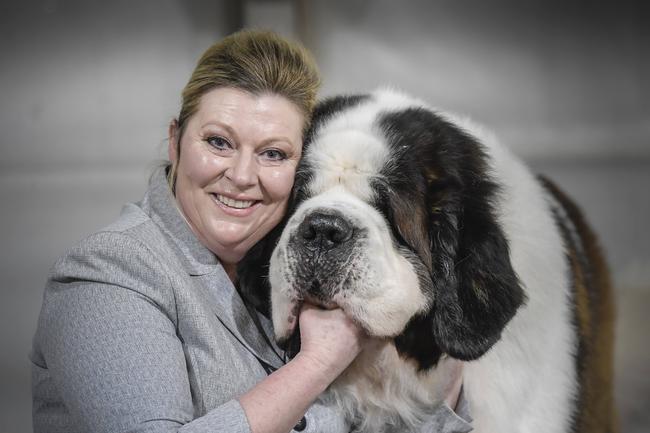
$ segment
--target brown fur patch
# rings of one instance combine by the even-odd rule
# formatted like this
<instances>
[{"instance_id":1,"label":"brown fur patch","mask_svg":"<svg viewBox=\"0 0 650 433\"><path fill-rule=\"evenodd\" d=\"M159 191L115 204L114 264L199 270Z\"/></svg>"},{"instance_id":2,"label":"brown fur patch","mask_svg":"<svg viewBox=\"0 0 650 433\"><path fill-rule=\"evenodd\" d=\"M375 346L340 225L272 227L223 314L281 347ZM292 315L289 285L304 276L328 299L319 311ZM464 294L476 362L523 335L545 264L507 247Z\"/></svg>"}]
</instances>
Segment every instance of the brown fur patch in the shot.
<instances>
[{"instance_id":1,"label":"brown fur patch","mask_svg":"<svg viewBox=\"0 0 650 433\"><path fill-rule=\"evenodd\" d=\"M579 345L576 360L579 388L577 406L574 415L573 431L581 433L609 433L618 432L616 414L613 398L613 374L614 324L615 316L614 297L607 266L595 235L586 222L580 210L559 188L547 179L541 178L542 182L560 204L569 220L556 213L556 220L560 228L566 244L566 251L573 279L574 318L577 329Z\"/></svg>"},{"instance_id":2,"label":"brown fur patch","mask_svg":"<svg viewBox=\"0 0 650 433\"><path fill-rule=\"evenodd\" d=\"M428 271L431 271L432 263L431 248L429 235L426 229L428 227L427 214L423 208L415 203L411 203L405 200L395 197L392 206L395 219L395 225L400 234L404 239L415 251L426 266Z\"/></svg>"}]
</instances>

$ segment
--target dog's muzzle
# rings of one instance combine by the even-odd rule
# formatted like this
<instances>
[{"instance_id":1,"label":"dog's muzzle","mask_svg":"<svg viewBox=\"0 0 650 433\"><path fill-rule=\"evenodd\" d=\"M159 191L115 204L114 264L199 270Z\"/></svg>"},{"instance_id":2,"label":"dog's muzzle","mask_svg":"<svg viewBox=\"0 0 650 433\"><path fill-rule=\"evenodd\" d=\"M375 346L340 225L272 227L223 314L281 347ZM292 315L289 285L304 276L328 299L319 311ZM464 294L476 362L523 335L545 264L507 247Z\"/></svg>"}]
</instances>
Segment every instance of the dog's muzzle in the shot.
<instances>
[{"instance_id":1,"label":"dog's muzzle","mask_svg":"<svg viewBox=\"0 0 650 433\"><path fill-rule=\"evenodd\" d=\"M350 220L337 210L325 208L317 208L306 214L302 221L297 227L289 243L288 248L293 250L297 259L295 279L296 289L303 298L326 307L332 307L331 302L332 298L341 288L341 283L349 271L349 267L360 233L355 227Z\"/></svg>"}]
</instances>

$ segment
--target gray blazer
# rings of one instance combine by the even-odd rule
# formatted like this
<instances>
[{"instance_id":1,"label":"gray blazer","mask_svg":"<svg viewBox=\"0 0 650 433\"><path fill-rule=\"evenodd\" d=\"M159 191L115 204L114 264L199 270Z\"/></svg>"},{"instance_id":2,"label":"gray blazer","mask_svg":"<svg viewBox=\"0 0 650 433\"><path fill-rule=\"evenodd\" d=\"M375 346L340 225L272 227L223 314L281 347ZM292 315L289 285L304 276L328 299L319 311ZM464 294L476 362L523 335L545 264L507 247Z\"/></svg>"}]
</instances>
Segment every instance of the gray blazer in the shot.
<instances>
[{"instance_id":1,"label":"gray blazer","mask_svg":"<svg viewBox=\"0 0 650 433\"><path fill-rule=\"evenodd\" d=\"M213 254L197 240L178 211L162 170L154 175L149 189L140 204L127 204L116 222L82 241L54 264L46 285L41 313L31 352L34 432L43 432L250 432L250 427L237 399L267 375L259 359L275 367L282 366L279 347L271 348L255 326L236 290ZM307 412L305 432L348 432L350 426L331 408L317 401ZM268 336L272 334L269 321L259 316Z\"/></svg>"}]
</instances>

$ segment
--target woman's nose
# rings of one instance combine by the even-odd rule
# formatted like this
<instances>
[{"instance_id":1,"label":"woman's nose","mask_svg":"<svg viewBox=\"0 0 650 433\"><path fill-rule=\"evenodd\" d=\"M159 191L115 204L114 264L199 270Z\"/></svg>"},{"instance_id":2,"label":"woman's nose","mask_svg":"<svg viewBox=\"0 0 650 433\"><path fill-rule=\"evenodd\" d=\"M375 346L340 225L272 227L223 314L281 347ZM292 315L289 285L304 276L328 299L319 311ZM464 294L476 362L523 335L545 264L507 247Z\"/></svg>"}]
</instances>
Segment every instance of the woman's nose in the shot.
<instances>
[{"instance_id":1,"label":"woman's nose","mask_svg":"<svg viewBox=\"0 0 650 433\"><path fill-rule=\"evenodd\" d=\"M257 181L257 167L254 156L246 153L239 153L231 159L232 164L228 168L225 173L226 177L234 184L239 187L247 187L255 185Z\"/></svg>"}]
</instances>

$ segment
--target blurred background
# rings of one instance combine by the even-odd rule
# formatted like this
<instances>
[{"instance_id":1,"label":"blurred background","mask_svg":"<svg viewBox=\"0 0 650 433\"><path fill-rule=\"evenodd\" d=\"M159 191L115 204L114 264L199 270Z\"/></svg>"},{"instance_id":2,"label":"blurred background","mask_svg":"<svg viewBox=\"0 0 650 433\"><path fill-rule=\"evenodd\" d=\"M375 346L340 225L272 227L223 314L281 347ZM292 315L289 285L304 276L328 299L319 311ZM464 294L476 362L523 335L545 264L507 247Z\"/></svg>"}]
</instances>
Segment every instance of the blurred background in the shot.
<instances>
[{"instance_id":1,"label":"blurred background","mask_svg":"<svg viewBox=\"0 0 650 433\"><path fill-rule=\"evenodd\" d=\"M242 27L268 28L304 42L313 52L324 76L321 96L367 91L387 83L421 97L432 105L468 115L492 129L533 168L554 178L583 208L605 247L616 286L619 316L616 346L616 390L623 433L650 431L650 351L646 334L650 320L650 233L650 60L650 7L643 1L478 0L374 1L348 0L279 1L177 0L105 1L91 0L24 0L0 5L0 236L3 246L0 252L1 297L0 309L0 432L31 432L30 367L27 357L35 327L47 272L54 259L81 238L115 219L123 203L140 199L152 169L166 157L166 127L180 108L180 93L200 54L214 41Z\"/></svg>"}]
</instances>

